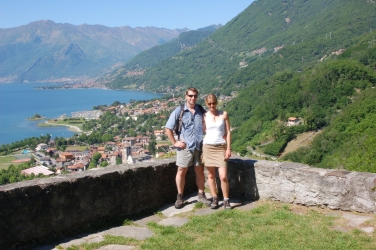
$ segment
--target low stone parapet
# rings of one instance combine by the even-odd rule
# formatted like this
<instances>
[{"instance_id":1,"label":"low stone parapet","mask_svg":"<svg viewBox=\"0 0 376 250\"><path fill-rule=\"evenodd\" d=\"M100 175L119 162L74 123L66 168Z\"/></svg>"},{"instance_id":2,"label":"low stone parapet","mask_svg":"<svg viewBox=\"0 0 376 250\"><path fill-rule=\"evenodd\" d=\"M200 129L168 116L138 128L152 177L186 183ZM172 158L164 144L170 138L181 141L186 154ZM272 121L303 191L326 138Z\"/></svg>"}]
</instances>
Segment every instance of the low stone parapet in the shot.
<instances>
[{"instance_id":1,"label":"low stone parapet","mask_svg":"<svg viewBox=\"0 0 376 250\"><path fill-rule=\"evenodd\" d=\"M168 203L175 201L177 192L175 181L176 169L175 162L171 159L131 165L110 166L104 169L92 170L57 176L55 177L38 179L0 186L0 249L19 248L26 246L35 245L73 234L83 229L108 222L120 217L137 213L144 210L158 208ZM187 174L186 192L197 190L194 171L190 169Z\"/></svg>"},{"instance_id":2,"label":"low stone parapet","mask_svg":"<svg viewBox=\"0 0 376 250\"><path fill-rule=\"evenodd\" d=\"M376 174L372 173L354 172L330 169L313 168L303 164L287 162L257 161L248 159L234 159L229 162L229 167L230 193L243 193L247 198L252 199L264 198L276 200L283 202L294 203L309 206L320 206L347 211L354 211L366 213L376 213Z\"/></svg>"},{"instance_id":3,"label":"low stone parapet","mask_svg":"<svg viewBox=\"0 0 376 250\"><path fill-rule=\"evenodd\" d=\"M104 169L92 170L42 179L38 179L0 186L0 249L19 248L26 246L36 245L69 235L90 227L146 210L158 208L168 203L173 203L176 198L176 186L175 182L176 168L174 159L165 159L131 165L108 166ZM264 198L311 206L326 206L333 209L371 213L376 213L376 174L313 168L302 164L283 162L259 161L243 158L229 159L228 173L230 186L230 196L253 200ZM187 174L186 183L186 194L197 191L194 171L191 167Z\"/></svg>"}]
</instances>

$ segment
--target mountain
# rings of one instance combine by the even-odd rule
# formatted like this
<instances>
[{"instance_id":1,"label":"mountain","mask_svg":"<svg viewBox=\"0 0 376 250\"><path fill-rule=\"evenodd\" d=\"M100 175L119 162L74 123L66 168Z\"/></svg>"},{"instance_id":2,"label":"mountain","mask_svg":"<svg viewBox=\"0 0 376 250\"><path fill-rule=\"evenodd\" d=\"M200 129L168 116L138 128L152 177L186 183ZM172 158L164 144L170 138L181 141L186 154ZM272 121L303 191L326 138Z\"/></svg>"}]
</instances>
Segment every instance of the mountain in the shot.
<instances>
[{"instance_id":1,"label":"mountain","mask_svg":"<svg viewBox=\"0 0 376 250\"><path fill-rule=\"evenodd\" d=\"M337 0L324 1L288 0L282 1L260 0L254 2L246 9L221 28L189 50L184 50L147 69L142 76L126 77L122 78L122 85L163 92L178 87L196 86L205 91L213 91L217 93L229 93L234 90L239 90L254 82L270 76L279 71L289 68L293 70L303 70L315 63L326 55L351 45L358 36L376 29L376 9L374 1L360 0L356 1L348 0L343 1Z\"/></svg>"},{"instance_id":2,"label":"mountain","mask_svg":"<svg viewBox=\"0 0 376 250\"><path fill-rule=\"evenodd\" d=\"M162 45L158 45L151 48L140 53L123 66L108 74L105 77L98 79L98 82L103 83L107 83L108 87L118 89L124 88L123 78L126 77L142 76L145 71L149 68L173 56L181 51L186 50L190 50L200 42L223 25L213 25L207 27L196 30L189 31L181 33L178 37Z\"/></svg>"},{"instance_id":3,"label":"mountain","mask_svg":"<svg viewBox=\"0 0 376 250\"><path fill-rule=\"evenodd\" d=\"M281 160L301 162L317 167L344 169L355 171L376 172L375 157L376 111L375 107L376 67L376 2L368 0L318 0L314 1L300 0L275 1L271 0L259 0L254 2L246 9L228 23L188 49L168 50L176 52L171 55L165 53L156 60L148 55L156 55L155 48L143 52L139 55L145 56L141 62L136 60L125 65L124 69L140 69L140 74L126 74L130 71L112 73L115 77L107 85L116 88L131 88L178 93L190 86L197 87L201 93L229 94L234 93L237 97L220 107L228 111L231 119L232 133L232 149L242 155L261 154L278 157L283 151L288 143L304 132L314 132L318 134L309 146L301 147L295 152L284 155ZM298 118L301 123L297 126L286 126L289 118Z\"/></svg>"},{"instance_id":4,"label":"mountain","mask_svg":"<svg viewBox=\"0 0 376 250\"><path fill-rule=\"evenodd\" d=\"M132 28L127 26L112 28L100 25L88 25L86 24L75 26L76 25L56 23L48 20L29 23L30 24L14 28L0 29L0 81L39 81L67 77L97 76L102 72L107 70L117 64L126 62L139 53L156 45L163 44L170 40L175 38L182 32L187 31L187 29L179 30L171 30L153 27L139 28Z\"/></svg>"}]
</instances>

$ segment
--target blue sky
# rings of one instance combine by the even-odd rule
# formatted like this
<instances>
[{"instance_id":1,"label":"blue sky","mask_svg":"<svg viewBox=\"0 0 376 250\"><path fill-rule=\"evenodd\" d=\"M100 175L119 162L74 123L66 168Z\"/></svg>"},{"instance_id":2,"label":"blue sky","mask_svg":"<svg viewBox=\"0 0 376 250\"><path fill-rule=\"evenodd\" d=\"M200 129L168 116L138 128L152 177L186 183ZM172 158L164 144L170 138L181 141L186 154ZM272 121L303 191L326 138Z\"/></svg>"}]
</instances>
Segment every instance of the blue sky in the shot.
<instances>
[{"instance_id":1,"label":"blue sky","mask_svg":"<svg viewBox=\"0 0 376 250\"><path fill-rule=\"evenodd\" d=\"M186 27L193 30L215 24L225 24L249 6L254 0L147 0L59 0L0 0L0 28L9 28L24 25L37 20L51 20L57 23L67 23L75 25L85 24L99 24L111 27L129 26L133 28L150 26L169 29L184 28Z\"/></svg>"}]
</instances>

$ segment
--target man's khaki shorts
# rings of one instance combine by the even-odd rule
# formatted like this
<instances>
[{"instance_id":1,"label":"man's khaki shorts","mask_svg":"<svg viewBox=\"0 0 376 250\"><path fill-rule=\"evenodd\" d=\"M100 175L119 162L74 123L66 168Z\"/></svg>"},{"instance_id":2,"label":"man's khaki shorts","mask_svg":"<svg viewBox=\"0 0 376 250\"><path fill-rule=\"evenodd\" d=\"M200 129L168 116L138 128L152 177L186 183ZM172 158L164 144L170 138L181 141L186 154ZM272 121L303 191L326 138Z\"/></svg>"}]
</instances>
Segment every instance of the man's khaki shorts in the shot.
<instances>
[{"instance_id":1,"label":"man's khaki shorts","mask_svg":"<svg viewBox=\"0 0 376 250\"><path fill-rule=\"evenodd\" d=\"M185 168L191 166L203 166L201 159L202 151L195 149L193 152L187 149L178 149L177 152L177 156L176 165L179 167Z\"/></svg>"}]
</instances>

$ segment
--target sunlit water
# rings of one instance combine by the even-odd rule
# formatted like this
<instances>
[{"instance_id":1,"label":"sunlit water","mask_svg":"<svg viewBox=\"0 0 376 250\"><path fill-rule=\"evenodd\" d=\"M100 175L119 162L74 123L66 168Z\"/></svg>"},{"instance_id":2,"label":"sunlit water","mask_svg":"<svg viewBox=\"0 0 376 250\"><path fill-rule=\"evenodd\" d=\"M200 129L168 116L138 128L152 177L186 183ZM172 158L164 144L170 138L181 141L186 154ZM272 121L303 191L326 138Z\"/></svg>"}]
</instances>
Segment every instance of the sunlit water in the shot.
<instances>
[{"instance_id":1,"label":"sunlit water","mask_svg":"<svg viewBox=\"0 0 376 250\"><path fill-rule=\"evenodd\" d=\"M98 89L65 89L43 90L34 89L34 87L52 85L47 83L6 83L8 84L0 83L0 144L6 144L29 137L50 134L54 137L59 136L68 137L73 136L74 132L69 131L67 127L38 127L37 124L41 121L29 121L28 118L36 114L49 118L57 118L64 114L70 116L71 112L87 110L92 110L93 106L97 106L103 104L110 105L116 101L123 103L128 103L131 99L136 100L147 100L160 97L162 96L154 93L137 91L122 91Z\"/></svg>"}]
</instances>

